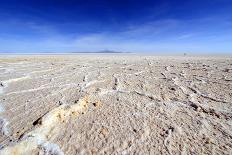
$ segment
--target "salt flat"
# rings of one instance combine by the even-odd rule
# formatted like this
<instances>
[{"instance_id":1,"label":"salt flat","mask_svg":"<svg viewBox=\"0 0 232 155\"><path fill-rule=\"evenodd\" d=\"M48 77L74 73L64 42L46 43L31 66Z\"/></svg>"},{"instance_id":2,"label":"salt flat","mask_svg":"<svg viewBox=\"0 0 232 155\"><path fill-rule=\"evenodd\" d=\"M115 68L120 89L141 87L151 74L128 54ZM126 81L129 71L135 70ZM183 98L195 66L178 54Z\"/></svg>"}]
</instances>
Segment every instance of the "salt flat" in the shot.
<instances>
[{"instance_id":1,"label":"salt flat","mask_svg":"<svg viewBox=\"0 0 232 155\"><path fill-rule=\"evenodd\" d=\"M28 56L2 57L0 61L0 128L1 132L0 141L1 147L0 154L54 154L58 155L85 154L202 154L232 154L232 57L174 57L110 55L65 55L55 56L46 56Z\"/></svg>"}]
</instances>

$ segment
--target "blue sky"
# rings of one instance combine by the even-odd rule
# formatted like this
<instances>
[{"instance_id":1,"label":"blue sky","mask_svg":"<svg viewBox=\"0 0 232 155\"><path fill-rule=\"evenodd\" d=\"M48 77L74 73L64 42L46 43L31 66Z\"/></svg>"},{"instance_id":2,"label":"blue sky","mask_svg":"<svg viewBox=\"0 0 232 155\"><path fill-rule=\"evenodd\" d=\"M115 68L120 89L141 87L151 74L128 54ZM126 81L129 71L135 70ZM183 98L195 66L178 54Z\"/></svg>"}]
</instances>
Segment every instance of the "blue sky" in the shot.
<instances>
[{"instance_id":1,"label":"blue sky","mask_svg":"<svg viewBox=\"0 0 232 155\"><path fill-rule=\"evenodd\" d=\"M177 1L169 0L0 0L0 52L64 52L87 51L113 50L118 51L165 53L227 53L232 54L232 0L182 0Z\"/></svg>"}]
</instances>

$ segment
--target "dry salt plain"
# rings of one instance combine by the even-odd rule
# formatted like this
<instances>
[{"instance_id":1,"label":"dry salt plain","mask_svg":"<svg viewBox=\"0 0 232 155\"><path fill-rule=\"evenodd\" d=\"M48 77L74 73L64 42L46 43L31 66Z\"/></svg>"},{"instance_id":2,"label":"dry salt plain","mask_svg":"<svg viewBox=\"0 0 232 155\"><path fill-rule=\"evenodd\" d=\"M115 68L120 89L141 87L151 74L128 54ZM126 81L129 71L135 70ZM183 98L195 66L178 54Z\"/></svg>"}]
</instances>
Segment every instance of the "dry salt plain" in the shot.
<instances>
[{"instance_id":1,"label":"dry salt plain","mask_svg":"<svg viewBox=\"0 0 232 155\"><path fill-rule=\"evenodd\" d=\"M152 154L232 154L232 58L214 57L168 57L146 56L109 56L103 55L99 56L69 55L64 56L23 56L7 57L1 56L0 63L0 155L16 155L21 154L25 155L38 154L68 155L83 154L139 154L143 155Z\"/></svg>"}]
</instances>

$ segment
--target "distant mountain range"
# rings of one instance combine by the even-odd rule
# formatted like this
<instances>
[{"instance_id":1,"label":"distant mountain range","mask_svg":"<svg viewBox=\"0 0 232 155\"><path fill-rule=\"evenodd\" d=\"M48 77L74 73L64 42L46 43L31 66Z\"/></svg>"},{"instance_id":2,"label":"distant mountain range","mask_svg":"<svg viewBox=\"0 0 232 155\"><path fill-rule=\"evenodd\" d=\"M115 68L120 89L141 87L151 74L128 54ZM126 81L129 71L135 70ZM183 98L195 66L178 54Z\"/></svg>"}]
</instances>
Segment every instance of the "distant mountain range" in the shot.
<instances>
[{"instance_id":1,"label":"distant mountain range","mask_svg":"<svg viewBox=\"0 0 232 155\"><path fill-rule=\"evenodd\" d=\"M73 53L131 53L129 52L116 51L108 50L101 50L103 51L90 52L70 52Z\"/></svg>"}]
</instances>

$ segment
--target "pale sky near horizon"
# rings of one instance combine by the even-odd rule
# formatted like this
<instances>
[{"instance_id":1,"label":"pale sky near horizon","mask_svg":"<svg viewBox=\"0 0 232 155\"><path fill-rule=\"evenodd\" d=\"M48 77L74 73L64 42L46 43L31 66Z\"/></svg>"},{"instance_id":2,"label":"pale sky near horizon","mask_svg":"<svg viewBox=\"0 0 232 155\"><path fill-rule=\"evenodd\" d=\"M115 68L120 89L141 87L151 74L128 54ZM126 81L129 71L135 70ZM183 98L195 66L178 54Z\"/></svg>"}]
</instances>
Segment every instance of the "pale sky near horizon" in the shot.
<instances>
[{"instance_id":1,"label":"pale sky near horizon","mask_svg":"<svg viewBox=\"0 0 232 155\"><path fill-rule=\"evenodd\" d=\"M11 52L22 53L33 52L37 53L42 52L89 52L107 50L131 52L170 53L180 53L187 52L196 54L209 53L213 54L218 53L232 54L232 0L181 0L177 1L169 0L109 0L27 0L2 0L0 3L0 52Z\"/></svg>"}]
</instances>

